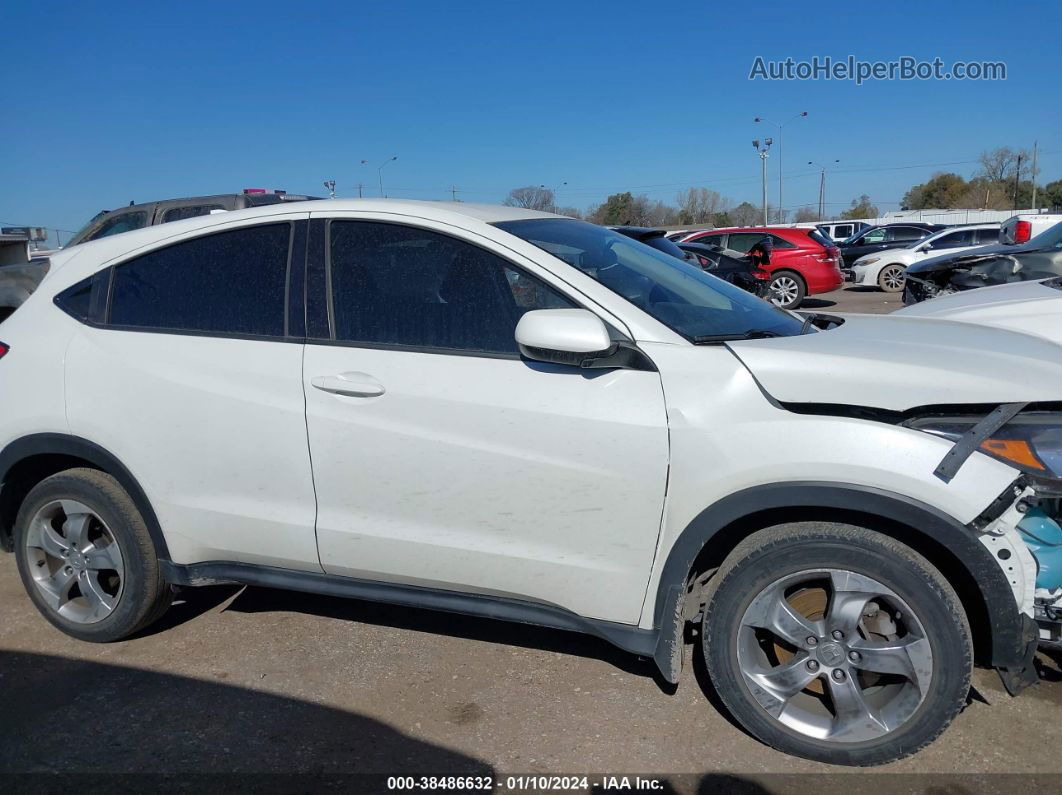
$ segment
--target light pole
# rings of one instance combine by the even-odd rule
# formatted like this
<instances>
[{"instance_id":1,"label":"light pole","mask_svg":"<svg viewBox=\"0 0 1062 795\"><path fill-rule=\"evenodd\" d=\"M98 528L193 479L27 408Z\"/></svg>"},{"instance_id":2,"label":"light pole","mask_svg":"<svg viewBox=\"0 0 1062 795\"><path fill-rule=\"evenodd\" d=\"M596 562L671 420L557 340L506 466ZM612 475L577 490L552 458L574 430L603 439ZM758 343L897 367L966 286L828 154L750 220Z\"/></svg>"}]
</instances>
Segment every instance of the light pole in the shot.
<instances>
[{"instance_id":1,"label":"light pole","mask_svg":"<svg viewBox=\"0 0 1062 795\"><path fill-rule=\"evenodd\" d=\"M820 184L819 201L818 214L820 222L825 220L825 184L826 166L812 161L808 161L808 165L815 165L821 168L820 177ZM835 159L831 163L839 163L839 159Z\"/></svg>"},{"instance_id":2,"label":"light pole","mask_svg":"<svg viewBox=\"0 0 1062 795\"><path fill-rule=\"evenodd\" d=\"M325 180L323 183L324 187L329 190L329 198L334 199L336 194L335 195L336 180Z\"/></svg>"},{"instance_id":3,"label":"light pole","mask_svg":"<svg viewBox=\"0 0 1062 795\"><path fill-rule=\"evenodd\" d=\"M568 182L564 181L554 188L547 188L545 184L540 184L540 188L550 191L553 203L552 211L556 212L558 206L556 198L556 194L560 187L567 186Z\"/></svg>"},{"instance_id":4,"label":"light pole","mask_svg":"<svg viewBox=\"0 0 1062 795\"><path fill-rule=\"evenodd\" d=\"M379 166L378 171L380 194L381 198L384 198L384 193L382 179L382 170L385 166L391 162L396 160L398 156L392 156L386 160Z\"/></svg>"},{"instance_id":5,"label":"light pole","mask_svg":"<svg viewBox=\"0 0 1062 795\"><path fill-rule=\"evenodd\" d=\"M759 139L752 140L752 145L757 152L761 160L762 180L762 196L763 218L764 227L769 224L768 214L767 191L767 164L768 152L773 142L771 138L764 139L762 148Z\"/></svg>"},{"instance_id":6,"label":"light pole","mask_svg":"<svg viewBox=\"0 0 1062 795\"><path fill-rule=\"evenodd\" d=\"M358 199L363 198L363 182L359 181L357 186L358 190ZM359 165L363 166L368 164L370 162L366 159L361 159Z\"/></svg>"},{"instance_id":7,"label":"light pole","mask_svg":"<svg viewBox=\"0 0 1062 795\"><path fill-rule=\"evenodd\" d=\"M778 155L779 177L779 221L784 223L783 184L782 157L781 145L782 143L782 131L784 124L796 119L809 116L807 111L803 111L780 124L778 124L762 117L754 117L754 123L765 123L776 127L778 134L778 146L777 151Z\"/></svg>"}]
</instances>

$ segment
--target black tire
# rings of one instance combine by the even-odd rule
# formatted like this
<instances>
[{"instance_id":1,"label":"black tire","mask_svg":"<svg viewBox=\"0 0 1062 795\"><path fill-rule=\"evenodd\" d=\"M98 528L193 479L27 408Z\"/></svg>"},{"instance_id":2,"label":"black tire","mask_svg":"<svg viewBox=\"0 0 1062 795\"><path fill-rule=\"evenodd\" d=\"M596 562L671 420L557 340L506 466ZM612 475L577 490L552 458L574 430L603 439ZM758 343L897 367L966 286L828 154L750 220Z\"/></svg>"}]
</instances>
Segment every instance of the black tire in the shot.
<instances>
[{"instance_id":1,"label":"black tire","mask_svg":"<svg viewBox=\"0 0 1062 795\"><path fill-rule=\"evenodd\" d=\"M172 600L172 591L163 578L152 540L142 516L129 496L111 476L94 469L81 468L64 471L45 479L30 491L19 510L14 533L16 559L20 575L30 599L45 618L66 634L81 640L93 642L109 642L126 638L154 622L164 614ZM112 610L107 616L92 623L80 623L68 619L49 606L33 578L31 567L41 565L30 560L31 550L26 546L31 522L42 509L59 500L74 500L91 509L102 521L118 546L122 558L121 587Z\"/></svg>"},{"instance_id":2,"label":"black tire","mask_svg":"<svg viewBox=\"0 0 1062 795\"><path fill-rule=\"evenodd\" d=\"M780 270L773 273L768 290L769 299L779 307L788 310L794 310L800 307L806 296L807 288L803 278L799 273L789 270ZM783 300L777 299L777 289L783 285L792 286L788 293L788 297Z\"/></svg>"},{"instance_id":3,"label":"black tire","mask_svg":"<svg viewBox=\"0 0 1062 795\"><path fill-rule=\"evenodd\" d=\"M793 523L757 532L738 545L719 568L704 615L702 641L708 673L720 698L740 724L759 740L783 752L827 763L862 766L882 764L913 754L940 735L965 705L974 658L967 617L952 587L927 560L910 548L886 536L855 526L827 523ZM756 700L740 668L738 646L751 630L743 623L747 608L776 582L816 569L838 569L869 577L895 592L916 615L932 653L932 663L921 669L933 671L922 700L897 727L878 737L857 742L816 738L784 724ZM826 702L835 685L824 674L795 695L817 708L834 711ZM827 645L836 646L826 639L804 651L811 659ZM819 669L819 661L803 663L809 671ZM849 672L853 684L866 673L851 676L854 667ZM828 614L820 626L830 627ZM872 687L860 694L860 700L872 691Z\"/></svg>"}]
</instances>

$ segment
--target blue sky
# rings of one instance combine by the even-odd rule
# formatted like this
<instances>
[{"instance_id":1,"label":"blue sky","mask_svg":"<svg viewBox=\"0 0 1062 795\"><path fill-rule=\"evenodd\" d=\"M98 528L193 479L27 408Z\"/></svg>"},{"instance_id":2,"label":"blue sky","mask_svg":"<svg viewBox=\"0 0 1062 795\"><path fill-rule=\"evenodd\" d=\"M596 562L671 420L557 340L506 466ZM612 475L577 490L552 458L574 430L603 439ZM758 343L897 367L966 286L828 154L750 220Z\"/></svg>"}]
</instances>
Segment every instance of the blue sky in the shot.
<instances>
[{"instance_id":1,"label":"blue sky","mask_svg":"<svg viewBox=\"0 0 1062 795\"><path fill-rule=\"evenodd\" d=\"M806 161L841 161L829 176L828 201L835 212L864 191L884 209L895 209L906 188L941 169L970 175L981 150L1002 145L1029 147L1038 138L1042 181L1062 178L1062 115L1050 66L1062 6L1047 4L1014 15L992 2L890 4L853 14L853 4L773 4L569 2L207 3L122 3L8 3L4 13L7 40L0 56L6 99L0 143L0 222L75 229L100 209L153 199L264 187L322 194L322 179L336 178L338 195L356 195L359 181L375 196L378 165L393 154L399 158L383 170L385 189L392 196L447 199L454 184L464 200L499 202L513 186L568 183L558 201L581 208L626 189L669 201L685 186L710 187L735 200L759 201L759 162L749 141L770 132L751 121L758 114L779 122L806 109L809 116L786 125L783 144L786 207L817 202L818 174ZM1009 79L999 82L928 82L749 81L753 58L847 57L869 59L1005 60ZM770 158L770 200L777 198L777 151Z\"/></svg>"}]
</instances>

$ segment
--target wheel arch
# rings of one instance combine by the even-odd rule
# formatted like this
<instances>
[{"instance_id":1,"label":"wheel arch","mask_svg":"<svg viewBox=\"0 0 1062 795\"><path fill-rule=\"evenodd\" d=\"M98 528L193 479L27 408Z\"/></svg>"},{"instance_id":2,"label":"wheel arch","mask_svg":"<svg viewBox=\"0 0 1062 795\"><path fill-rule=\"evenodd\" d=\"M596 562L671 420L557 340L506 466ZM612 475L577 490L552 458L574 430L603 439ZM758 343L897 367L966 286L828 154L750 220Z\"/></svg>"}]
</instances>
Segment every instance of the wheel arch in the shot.
<instances>
[{"instance_id":1,"label":"wheel arch","mask_svg":"<svg viewBox=\"0 0 1062 795\"><path fill-rule=\"evenodd\" d=\"M32 488L43 479L70 468L87 467L99 470L113 477L129 495L143 517L160 560L169 560L168 548L156 514L140 484L125 465L114 455L96 443L73 435L53 433L40 433L17 438L0 451L0 546L10 551L13 547L13 525L22 501Z\"/></svg>"},{"instance_id":2,"label":"wheel arch","mask_svg":"<svg viewBox=\"0 0 1062 795\"><path fill-rule=\"evenodd\" d=\"M922 502L879 489L851 484L796 482L758 486L734 493L704 509L681 533L665 559L655 595L653 622L659 633L654 658L666 678L678 680L686 612L683 603L693 577L717 566L741 540L760 529L791 521L840 522L865 527L900 540L928 559L956 589L970 620L978 659L1000 669L1021 667L1028 645L1026 626L1004 573L971 530L953 518Z\"/></svg>"}]
</instances>

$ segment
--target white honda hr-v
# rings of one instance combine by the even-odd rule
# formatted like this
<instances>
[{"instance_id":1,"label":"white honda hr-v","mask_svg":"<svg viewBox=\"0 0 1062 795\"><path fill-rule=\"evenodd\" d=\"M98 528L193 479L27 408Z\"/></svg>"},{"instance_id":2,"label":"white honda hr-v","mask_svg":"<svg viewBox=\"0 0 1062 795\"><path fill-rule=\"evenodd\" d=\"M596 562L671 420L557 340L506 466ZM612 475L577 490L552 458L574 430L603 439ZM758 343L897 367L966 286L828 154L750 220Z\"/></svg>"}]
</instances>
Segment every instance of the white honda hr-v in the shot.
<instances>
[{"instance_id":1,"label":"white honda hr-v","mask_svg":"<svg viewBox=\"0 0 1062 795\"><path fill-rule=\"evenodd\" d=\"M86 641L108 642L132 634L163 614L176 587L235 582L398 603L591 633L655 662L669 681L680 680L685 624L695 622L708 671L727 709L757 738L789 753L840 764L873 765L912 753L939 735L964 705L974 662L998 669L1012 693L1029 683L1038 636L1058 638L1053 602L1062 592L1023 534L1032 518L1039 534L1057 531L1062 470L1062 361L1059 346L1043 337L940 318L800 315L784 312L677 259L599 226L539 212L457 203L334 200L221 213L118 235L55 254L39 289L0 328L0 531L35 606L59 630Z\"/></svg>"}]
</instances>

